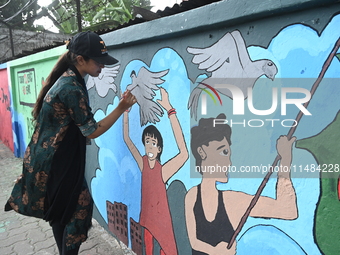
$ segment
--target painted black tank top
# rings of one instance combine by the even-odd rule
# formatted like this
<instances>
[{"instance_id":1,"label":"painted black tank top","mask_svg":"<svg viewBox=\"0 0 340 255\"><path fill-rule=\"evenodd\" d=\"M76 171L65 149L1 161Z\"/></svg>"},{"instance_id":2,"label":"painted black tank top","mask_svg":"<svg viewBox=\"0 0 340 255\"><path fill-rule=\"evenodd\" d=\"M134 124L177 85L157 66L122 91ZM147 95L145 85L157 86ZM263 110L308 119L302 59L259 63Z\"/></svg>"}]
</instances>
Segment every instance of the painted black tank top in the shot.
<instances>
[{"instance_id":1,"label":"painted black tank top","mask_svg":"<svg viewBox=\"0 0 340 255\"><path fill-rule=\"evenodd\" d=\"M228 216L226 212L225 207L223 201L223 196L222 191L219 191L218 198L218 206L216 215L215 219L211 222L207 221L205 217L202 205L201 192L201 185L197 185L197 198L196 202L194 206L194 212L196 223L196 234L198 239L211 245L215 246L222 241L229 243L234 231ZM192 249L192 255L206 255L206 253L198 251Z\"/></svg>"}]
</instances>

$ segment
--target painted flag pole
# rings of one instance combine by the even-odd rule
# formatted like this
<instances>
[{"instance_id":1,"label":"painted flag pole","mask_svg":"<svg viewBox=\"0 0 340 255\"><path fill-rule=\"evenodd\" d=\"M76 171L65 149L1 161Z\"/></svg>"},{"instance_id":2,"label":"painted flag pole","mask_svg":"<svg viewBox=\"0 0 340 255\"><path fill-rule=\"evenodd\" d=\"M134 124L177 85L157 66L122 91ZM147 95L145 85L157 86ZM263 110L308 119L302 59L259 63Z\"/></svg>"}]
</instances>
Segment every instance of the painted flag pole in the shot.
<instances>
[{"instance_id":1,"label":"painted flag pole","mask_svg":"<svg viewBox=\"0 0 340 255\"><path fill-rule=\"evenodd\" d=\"M250 214L251 211L259 199L261 194L267 183L275 167L280 159L280 155L277 155L272 165L272 168L268 172L261 183L256 193L250 203L250 204L241 219L227 247L229 249L231 248L237 236L240 232ZM323 65L322 69L317 79L314 83L311 89L311 98L309 101L305 102L303 106L306 108L308 107L309 103L313 96L316 90L324 76L328 68L340 47L340 37L339 37L327 59ZM295 120L297 124L293 127L291 127L287 135L288 140L290 140L296 130L297 126L303 115L302 111L300 110Z\"/></svg>"}]
</instances>

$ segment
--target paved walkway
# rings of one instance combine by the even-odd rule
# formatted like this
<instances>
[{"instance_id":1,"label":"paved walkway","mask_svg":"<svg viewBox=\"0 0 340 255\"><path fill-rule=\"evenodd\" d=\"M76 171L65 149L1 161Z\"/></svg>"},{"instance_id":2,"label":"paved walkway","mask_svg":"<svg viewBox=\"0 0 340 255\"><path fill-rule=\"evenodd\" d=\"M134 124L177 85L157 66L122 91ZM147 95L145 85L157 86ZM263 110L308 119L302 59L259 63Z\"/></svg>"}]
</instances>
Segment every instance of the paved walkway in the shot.
<instances>
[{"instance_id":1,"label":"paved walkway","mask_svg":"<svg viewBox=\"0 0 340 255\"><path fill-rule=\"evenodd\" d=\"M0 229L0 255L57 255L58 251L54 239L51 228L48 223L43 220L31 217L23 216L13 211L7 212L3 211L4 206L10 194L16 179L21 173L22 159L14 157L12 152L0 141ZM90 231L88 240L81 245L79 255L115 255L134 254L132 251L125 247L123 243L119 242L104 229L93 219L93 227Z\"/></svg>"}]
</instances>

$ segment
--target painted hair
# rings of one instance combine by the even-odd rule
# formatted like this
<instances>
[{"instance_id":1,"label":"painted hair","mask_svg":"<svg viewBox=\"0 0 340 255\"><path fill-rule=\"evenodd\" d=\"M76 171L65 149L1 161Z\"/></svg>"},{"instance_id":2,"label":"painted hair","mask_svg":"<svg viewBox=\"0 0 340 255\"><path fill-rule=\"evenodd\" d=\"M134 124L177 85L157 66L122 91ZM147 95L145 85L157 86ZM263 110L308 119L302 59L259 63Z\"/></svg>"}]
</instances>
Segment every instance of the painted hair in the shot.
<instances>
[{"instance_id":1,"label":"painted hair","mask_svg":"<svg viewBox=\"0 0 340 255\"><path fill-rule=\"evenodd\" d=\"M153 125L148 125L144 130L142 136L142 142L145 147L145 136L147 136L147 135L157 139L157 147L158 145L161 149L162 150L158 153L157 158L158 161L161 162L160 158L163 151L163 140L161 134L157 128Z\"/></svg>"},{"instance_id":2,"label":"painted hair","mask_svg":"<svg viewBox=\"0 0 340 255\"><path fill-rule=\"evenodd\" d=\"M43 101L46 95L49 90L64 72L68 69L70 65L72 65L76 64L77 60L77 55L69 51L68 51L59 57L59 58L57 62L53 68L51 72L47 78L39 94L33 110L32 112L33 118L36 121L42 107ZM84 60L88 62L89 58L85 56L83 56Z\"/></svg>"},{"instance_id":3,"label":"painted hair","mask_svg":"<svg viewBox=\"0 0 340 255\"><path fill-rule=\"evenodd\" d=\"M203 145L208 146L210 141L222 141L225 137L228 142L231 146L231 127L227 124L218 124L214 126L214 119L226 119L226 115L222 113L215 118L200 118L198 126L191 127L191 150L196 160L196 166L201 166L202 160L197 150L197 149Z\"/></svg>"}]
</instances>

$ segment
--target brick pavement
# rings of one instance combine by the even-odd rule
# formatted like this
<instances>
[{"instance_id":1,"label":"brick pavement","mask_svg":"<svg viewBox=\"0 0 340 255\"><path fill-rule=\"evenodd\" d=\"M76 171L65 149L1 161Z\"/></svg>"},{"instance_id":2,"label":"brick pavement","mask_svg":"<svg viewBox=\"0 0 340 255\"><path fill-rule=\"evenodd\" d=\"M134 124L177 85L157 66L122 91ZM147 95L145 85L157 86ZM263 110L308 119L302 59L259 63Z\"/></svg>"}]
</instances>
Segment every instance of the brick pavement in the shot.
<instances>
[{"instance_id":1,"label":"brick pavement","mask_svg":"<svg viewBox=\"0 0 340 255\"><path fill-rule=\"evenodd\" d=\"M58 251L54 239L51 228L48 223L43 220L31 217L24 216L12 211L4 213L3 209L13 187L15 179L21 174L22 158L15 158L12 152L0 141L0 227L0 255L57 255ZM124 255L128 254L133 255L134 253L123 244L113 237L93 219L93 226L89 233L89 237L87 241L82 244L79 253L81 255Z\"/></svg>"}]
</instances>

